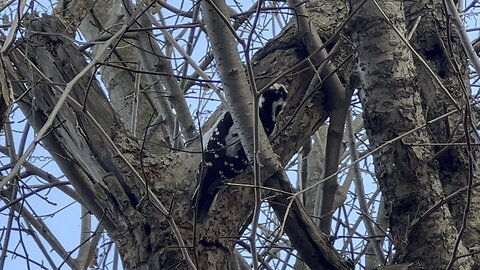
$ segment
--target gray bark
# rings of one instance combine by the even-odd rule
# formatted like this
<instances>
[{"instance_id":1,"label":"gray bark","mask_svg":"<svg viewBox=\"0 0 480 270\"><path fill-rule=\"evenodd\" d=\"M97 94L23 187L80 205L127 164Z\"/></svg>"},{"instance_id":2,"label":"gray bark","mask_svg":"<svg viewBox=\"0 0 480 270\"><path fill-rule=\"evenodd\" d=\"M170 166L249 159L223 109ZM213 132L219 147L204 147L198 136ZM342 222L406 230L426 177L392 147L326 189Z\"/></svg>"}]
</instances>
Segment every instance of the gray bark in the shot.
<instances>
[{"instance_id":1,"label":"gray bark","mask_svg":"<svg viewBox=\"0 0 480 270\"><path fill-rule=\"evenodd\" d=\"M449 209L445 206L440 207L427 218L419 221L415 219L443 198L443 193L438 165L434 160L434 153L428 145L413 146L413 143L429 144L430 139L425 129L415 129L426 125L422 103L421 94L416 85L415 69L411 52L372 2L367 2L354 21L355 38L359 51L359 72L362 79L362 88L365 94L363 98L365 126L373 149L382 145L381 150L373 154L377 178L385 198L385 205L390 221L390 227L394 236L398 262L412 262L425 269L435 269L444 268L448 265L454 248L456 231ZM377 1L394 26L400 31L400 35L406 36L402 2L396 1ZM455 269L472 269L473 261L469 258L456 260ZM466 247L461 242L458 249L458 254L466 254ZM389 141L403 135L400 140Z\"/></svg>"},{"instance_id":2,"label":"gray bark","mask_svg":"<svg viewBox=\"0 0 480 270\"><path fill-rule=\"evenodd\" d=\"M409 30L418 18L422 19L412 34L412 44L429 66L441 79L442 83L461 108L466 108L469 102L468 93L470 93L467 63L467 58L460 42L456 28L452 28L447 36L447 32L438 30L450 27L444 4L439 1L426 1L429 5L418 5L406 1L405 13ZM469 170L469 155L475 160L479 160L479 153L478 148L468 149L466 145L468 135L472 144L479 141L473 134L475 127L470 125L465 127L463 114L471 112L462 110L428 126L430 141L445 144L434 147L435 157L438 163L439 174L445 196L467 186L470 178L479 179L478 170L474 170L471 176ZM434 119L448 112L456 111L457 107L443 91L432 80L424 65L417 60L415 64L419 78L418 83L424 101L423 107L427 114L427 120ZM470 212L467 216L467 225L462 237L463 243L469 248L479 247L480 241L480 216L475 214L480 211L480 194L478 189L473 189L470 204ZM452 214L457 230L461 229L466 202L467 193L462 191L461 195L448 202L448 206ZM478 255L474 257L477 269L480 266L480 258ZM449 146L450 143L465 144L462 146Z\"/></svg>"},{"instance_id":3,"label":"gray bark","mask_svg":"<svg viewBox=\"0 0 480 270\"><path fill-rule=\"evenodd\" d=\"M166 94L160 83L150 85L144 78L139 85L135 84L135 75L130 70L142 70L138 60L140 52L132 44L133 40L138 38L128 34L129 38L119 43L109 60L117 66L101 66L101 79L107 90L113 108L123 120L130 129L131 118L134 112L136 113L137 125L137 134L141 139L146 131L148 133L146 145L148 149L159 154L168 152L171 145L171 138L169 134L175 134L174 127L174 117L168 102L165 98ZM72 17L78 28L89 42L105 40L118 30L123 21L122 6L121 1L114 0L98 1L82 1L71 1L64 8L65 16L61 21L67 21L66 25L71 25ZM155 110L161 112L156 114L151 122L152 114ZM134 101L139 103L138 109L134 110ZM140 93L136 97L135 93ZM139 87L138 91L134 90Z\"/></svg>"}]
</instances>

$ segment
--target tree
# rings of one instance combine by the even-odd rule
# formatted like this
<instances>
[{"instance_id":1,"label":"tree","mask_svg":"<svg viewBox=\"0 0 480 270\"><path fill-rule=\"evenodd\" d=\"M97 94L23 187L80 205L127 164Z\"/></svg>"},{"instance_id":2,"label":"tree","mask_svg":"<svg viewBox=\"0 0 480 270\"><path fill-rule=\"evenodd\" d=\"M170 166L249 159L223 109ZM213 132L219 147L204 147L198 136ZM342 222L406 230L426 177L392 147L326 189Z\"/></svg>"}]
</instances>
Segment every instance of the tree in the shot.
<instances>
[{"instance_id":1,"label":"tree","mask_svg":"<svg viewBox=\"0 0 480 270\"><path fill-rule=\"evenodd\" d=\"M367 268L394 265L408 269L475 269L479 267L476 208L480 207L475 161L477 157L476 108L467 59L471 61L475 75L480 66L457 11L464 9L450 0L445 1L312 1L306 6L302 1L290 0L286 3L258 1L245 11L239 3L231 7L222 0L207 0L174 5L161 1L101 1L81 0L57 2L50 14L38 15L39 7L19 0L2 41L1 60L2 114L5 143L0 149L6 161L0 187L6 215L0 260L3 269L8 255L23 259L26 265L44 269L97 267L118 268L117 251L125 269L242 269L259 268L332 269ZM252 166L226 185L205 223L196 223L191 200L202 163L201 137L226 109L230 112L238 129L241 142ZM54 233L56 225L48 226L37 212L42 207L31 203L36 195L49 203L48 192L56 188L81 206L81 241L70 251ZM272 136L266 138L255 111L259 93L274 83L282 83L289 88L289 99ZM68 181L41 167L35 153L45 148ZM17 110L28 120L21 137L14 135L14 125L21 122ZM102 237L110 249L97 250ZM42 253L40 260L30 256L35 248ZM35 132L34 139L27 135L31 127ZM474 12L475 2L464 11ZM297 174L285 173L292 166ZM283 30L278 34L273 31L279 25ZM31 238L36 246L24 244Z\"/></svg>"}]
</instances>

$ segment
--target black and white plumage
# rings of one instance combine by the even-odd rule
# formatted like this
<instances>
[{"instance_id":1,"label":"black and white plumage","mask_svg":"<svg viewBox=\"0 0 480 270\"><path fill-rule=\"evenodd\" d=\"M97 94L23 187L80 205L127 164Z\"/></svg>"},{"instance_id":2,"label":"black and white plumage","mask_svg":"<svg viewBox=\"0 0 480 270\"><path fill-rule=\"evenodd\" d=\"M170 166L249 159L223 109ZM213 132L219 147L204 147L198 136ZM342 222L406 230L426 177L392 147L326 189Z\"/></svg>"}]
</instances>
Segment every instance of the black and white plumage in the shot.
<instances>
[{"instance_id":1,"label":"black and white plumage","mask_svg":"<svg viewBox=\"0 0 480 270\"><path fill-rule=\"evenodd\" d=\"M195 196L199 196L197 208L197 221L202 222L208 214L211 207L214 202L219 191L223 187L222 183L226 180L233 178L242 172L248 165L248 159L240 142L239 136L230 113L226 111L208 132L204 136L203 144L204 150L204 159L203 168L200 168L199 183ZM277 118L285 105L287 98L287 91L284 85L275 83L260 96L259 101L259 117L267 136L270 136L273 132ZM194 196L194 204L197 200Z\"/></svg>"}]
</instances>

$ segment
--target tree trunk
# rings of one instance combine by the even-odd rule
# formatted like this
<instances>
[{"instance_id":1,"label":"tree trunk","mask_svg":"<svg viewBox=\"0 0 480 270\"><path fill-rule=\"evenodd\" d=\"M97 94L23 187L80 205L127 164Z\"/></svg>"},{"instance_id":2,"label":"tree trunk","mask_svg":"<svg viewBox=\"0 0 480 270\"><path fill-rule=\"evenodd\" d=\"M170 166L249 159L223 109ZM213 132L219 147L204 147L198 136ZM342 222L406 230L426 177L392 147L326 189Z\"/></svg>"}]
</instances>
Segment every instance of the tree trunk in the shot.
<instances>
[{"instance_id":1,"label":"tree trunk","mask_svg":"<svg viewBox=\"0 0 480 270\"><path fill-rule=\"evenodd\" d=\"M397 252L397 262L412 262L425 269L443 269L449 264L455 244L456 228L448 207L442 206L425 218L419 219L425 212L444 198L438 164L434 159L434 153L429 145L430 139L425 128L426 122L421 93L416 85L417 80L411 52L399 35L406 36L403 6L400 1L377 1L389 19L388 23L373 2L367 2L363 7L353 23L358 34L356 39L359 50L359 70L362 81L365 126L373 149L382 146L380 150L373 153L376 174L383 193ZM456 260L455 269L472 269L473 261L468 257ZM458 255L468 253L465 247L461 242L458 249ZM394 27L400 32L395 32Z\"/></svg>"},{"instance_id":2,"label":"tree trunk","mask_svg":"<svg viewBox=\"0 0 480 270\"><path fill-rule=\"evenodd\" d=\"M472 143L478 141L472 132L475 132L475 126L469 123L466 127L464 121L465 113L470 114L469 110L458 111L456 104L462 108L470 108L468 73L467 59L456 29L451 24L442 1L428 1L427 5L416 5L406 1L405 11L408 29L411 29L417 19L421 20L412 36L413 46L439 78L451 97L455 100L455 103L448 96L432 79L424 64L416 59L415 64L418 76L418 84L423 100L423 108L427 115L428 121L442 116L453 111L457 112L428 125L430 141L442 144L434 148L435 154L434 158L438 161L439 175L443 188L444 195L448 196L454 192L468 186L469 179L478 179L478 170L471 171L469 167L471 163L469 156L474 160L479 160L480 156L477 148L467 149L467 135ZM480 212L480 194L478 189L473 189L471 195L470 212L467 216L467 223L462 238L464 244L469 249L480 246L480 235L478 229L480 225L480 216L473 213ZM466 202L467 192L465 191L448 202L457 231L462 227L464 213ZM475 260L476 268L480 267L480 257L476 255ZM449 143L456 144L465 144L458 146L448 146ZM448 32L442 30L452 28Z\"/></svg>"}]
</instances>

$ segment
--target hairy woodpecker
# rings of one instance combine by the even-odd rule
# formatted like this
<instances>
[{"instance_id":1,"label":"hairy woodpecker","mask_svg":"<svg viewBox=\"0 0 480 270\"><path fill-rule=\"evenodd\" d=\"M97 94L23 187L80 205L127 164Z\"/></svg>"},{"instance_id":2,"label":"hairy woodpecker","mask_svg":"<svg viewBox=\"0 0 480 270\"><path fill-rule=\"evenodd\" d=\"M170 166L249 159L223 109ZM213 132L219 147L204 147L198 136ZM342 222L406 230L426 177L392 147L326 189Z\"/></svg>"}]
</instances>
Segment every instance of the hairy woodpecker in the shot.
<instances>
[{"instance_id":1,"label":"hairy woodpecker","mask_svg":"<svg viewBox=\"0 0 480 270\"><path fill-rule=\"evenodd\" d=\"M196 196L199 196L197 208L197 222L203 222L216 198L219 191L222 187L222 183L226 180L233 178L242 172L248 165L248 159L240 142L239 136L230 113L226 111L215 124L203 137L204 157L203 168L200 168L199 183L193 199L193 204L196 204L197 200ZM270 136L273 132L277 118L285 105L287 98L287 91L284 85L275 83L260 96L259 101L259 117L264 128L266 135Z\"/></svg>"}]
</instances>

